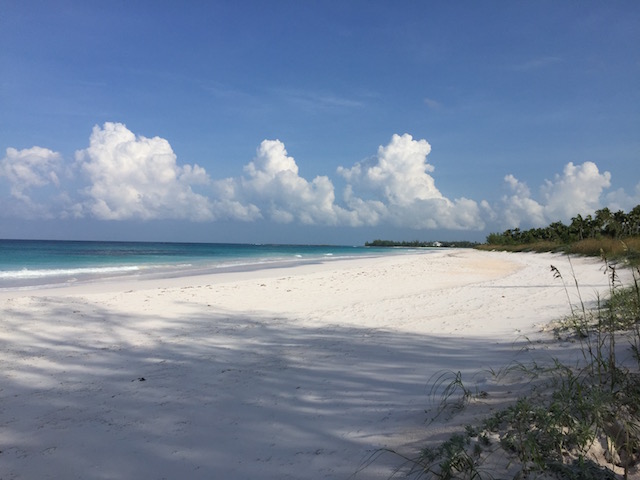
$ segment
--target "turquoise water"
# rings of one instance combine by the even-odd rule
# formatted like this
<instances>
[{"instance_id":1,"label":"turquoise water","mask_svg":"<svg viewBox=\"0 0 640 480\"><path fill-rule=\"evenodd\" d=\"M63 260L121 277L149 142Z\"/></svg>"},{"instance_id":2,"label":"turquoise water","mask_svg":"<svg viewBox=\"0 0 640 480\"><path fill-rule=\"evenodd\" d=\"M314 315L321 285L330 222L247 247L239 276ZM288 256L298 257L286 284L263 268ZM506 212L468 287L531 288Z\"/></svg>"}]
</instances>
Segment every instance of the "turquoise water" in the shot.
<instances>
[{"instance_id":1,"label":"turquoise water","mask_svg":"<svg viewBox=\"0 0 640 480\"><path fill-rule=\"evenodd\" d=\"M236 270L254 270L283 265L291 265L365 256L375 256L404 253L409 250L355 246L273 245L182 243L138 242L43 241L39 240L0 240L0 289L9 289L63 285L115 277L165 277Z\"/></svg>"}]
</instances>

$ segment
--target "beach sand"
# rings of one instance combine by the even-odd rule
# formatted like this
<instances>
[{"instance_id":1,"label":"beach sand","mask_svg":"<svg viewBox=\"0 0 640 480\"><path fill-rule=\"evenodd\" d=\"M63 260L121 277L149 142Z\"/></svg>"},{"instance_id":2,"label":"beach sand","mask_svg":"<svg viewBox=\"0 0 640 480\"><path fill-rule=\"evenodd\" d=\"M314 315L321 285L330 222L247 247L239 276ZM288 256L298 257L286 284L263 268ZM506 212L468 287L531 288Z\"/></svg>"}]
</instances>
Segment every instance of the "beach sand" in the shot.
<instances>
[{"instance_id":1,"label":"beach sand","mask_svg":"<svg viewBox=\"0 0 640 480\"><path fill-rule=\"evenodd\" d=\"M161 280L106 282L60 289L0 293L0 479L64 479L304 479L389 478L403 462L393 454L379 454L382 447L412 455L427 442L445 439L450 428L468 421L459 417L427 423L437 397L429 393L434 379L443 372L460 372L473 388L489 392L487 404L473 408L474 415L488 412L498 402L518 395L518 382L503 386L490 374L514 361L543 360L570 349L556 344L541 328L571 311L563 284L549 272L553 263L572 284L570 261L565 256L549 254L516 254L445 249L433 253L367 258L285 268ZM597 292L606 292L608 283L598 260L573 258L572 263L584 299L594 303Z\"/></svg>"}]
</instances>

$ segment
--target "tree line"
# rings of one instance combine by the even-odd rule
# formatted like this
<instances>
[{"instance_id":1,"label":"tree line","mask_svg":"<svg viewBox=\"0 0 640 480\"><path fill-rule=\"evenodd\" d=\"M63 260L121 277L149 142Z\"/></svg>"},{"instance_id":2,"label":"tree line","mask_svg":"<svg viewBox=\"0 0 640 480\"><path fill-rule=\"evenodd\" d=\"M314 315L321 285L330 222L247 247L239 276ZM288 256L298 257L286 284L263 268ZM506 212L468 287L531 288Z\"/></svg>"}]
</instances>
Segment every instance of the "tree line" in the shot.
<instances>
[{"instance_id":1,"label":"tree line","mask_svg":"<svg viewBox=\"0 0 640 480\"><path fill-rule=\"evenodd\" d=\"M478 242L464 241L431 241L429 242L416 240L412 241L400 241L376 239L370 242L365 242L365 246L370 247L407 247L411 248L430 247L440 247L463 248L471 248L477 246Z\"/></svg>"},{"instance_id":2,"label":"tree line","mask_svg":"<svg viewBox=\"0 0 640 480\"><path fill-rule=\"evenodd\" d=\"M605 237L616 239L640 235L640 204L627 213L623 211L611 212L609 208L605 208L598 210L592 215L583 216L579 214L572 218L570 224L566 225L560 221L555 222L544 228L533 228L528 230L508 229L501 233L492 233L487 236L487 243L494 245L511 245L535 243L539 242L570 243L592 238L596 239Z\"/></svg>"}]
</instances>

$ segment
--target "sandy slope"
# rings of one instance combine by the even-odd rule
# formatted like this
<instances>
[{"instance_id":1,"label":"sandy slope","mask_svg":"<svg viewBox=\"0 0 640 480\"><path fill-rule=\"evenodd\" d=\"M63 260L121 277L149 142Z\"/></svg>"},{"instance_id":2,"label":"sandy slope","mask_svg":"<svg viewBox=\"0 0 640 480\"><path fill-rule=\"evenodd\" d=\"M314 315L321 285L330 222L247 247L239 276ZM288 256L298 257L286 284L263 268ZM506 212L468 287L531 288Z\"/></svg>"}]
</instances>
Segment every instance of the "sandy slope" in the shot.
<instances>
[{"instance_id":1,"label":"sandy slope","mask_svg":"<svg viewBox=\"0 0 640 480\"><path fill-rule=\"evenodd\" d=\"M366 465L355 478L388 478L399 464L398 457L383 455L370 465L366 460L382 446L409 452L424 440L438 438L446 429L440 425L425 426L425 409L432 405L428 380L444 370L461 371L476 387L501 395L489 372L522 356L521 346L535 344L525 354L548 358L555 346L546 342L538 327L569 312L565 290L548 269L554 263L573 282L567 258L548 254L514 254L445 249L436 253L331 262L284 269L118 284L97 284L71 289L0 294L0 478L191 479L345 479ZM576 259L572 262L586 300L594 301L596 291L607 291L607 278L594 260Z\"/></svg>"}]
</instances>

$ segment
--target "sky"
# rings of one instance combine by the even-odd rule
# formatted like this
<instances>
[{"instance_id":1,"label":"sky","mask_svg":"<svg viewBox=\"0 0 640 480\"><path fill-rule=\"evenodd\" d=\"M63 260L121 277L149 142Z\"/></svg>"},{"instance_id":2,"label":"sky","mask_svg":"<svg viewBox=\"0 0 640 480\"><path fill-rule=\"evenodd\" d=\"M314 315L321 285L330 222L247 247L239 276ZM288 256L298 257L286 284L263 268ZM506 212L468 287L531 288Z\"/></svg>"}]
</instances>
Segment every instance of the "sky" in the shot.
<instances>
[{"instance_id":1,"label":"sky","mask_svg":"<svg viewBox=\"0 0 640 480\"><path fill-rule=\"evenodd\" d=\"M543 226L605 208L628 211L640 201L640 1L384 1L374 0L86 1L0 0L0 238L185 241L204 242L362 244L373 239L483 241L488 233Z\"/></svg>"}]
</instances>

